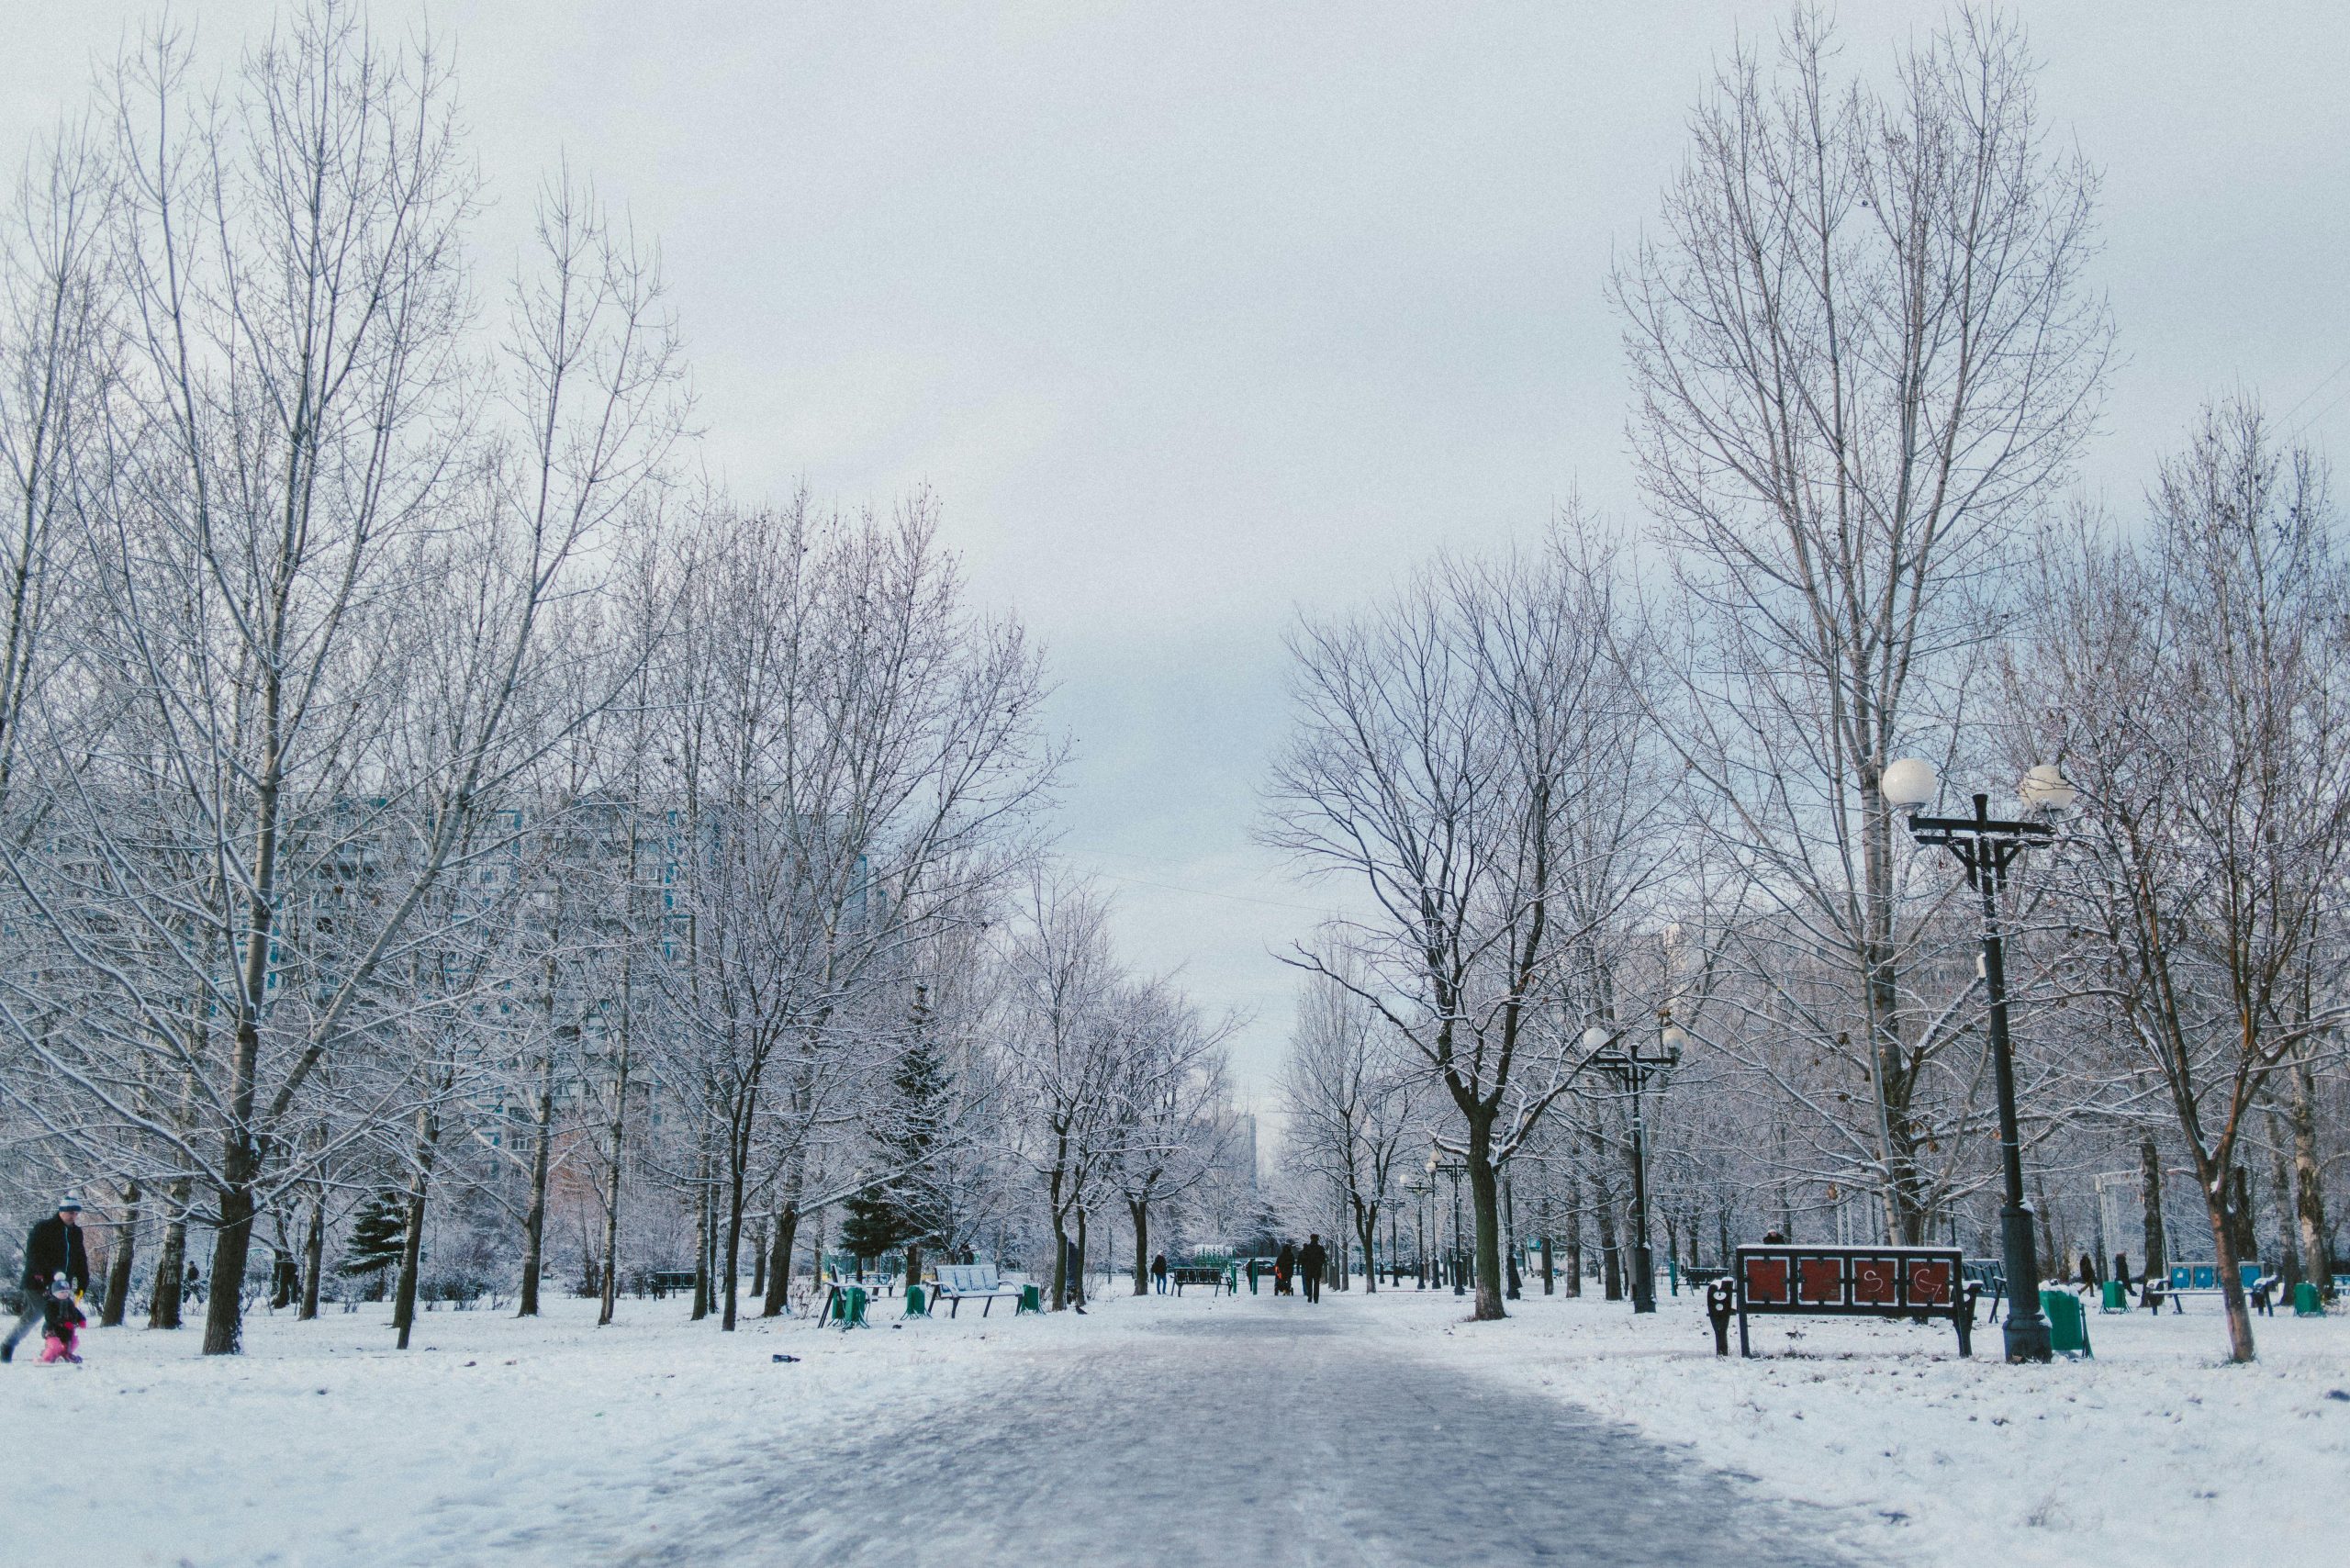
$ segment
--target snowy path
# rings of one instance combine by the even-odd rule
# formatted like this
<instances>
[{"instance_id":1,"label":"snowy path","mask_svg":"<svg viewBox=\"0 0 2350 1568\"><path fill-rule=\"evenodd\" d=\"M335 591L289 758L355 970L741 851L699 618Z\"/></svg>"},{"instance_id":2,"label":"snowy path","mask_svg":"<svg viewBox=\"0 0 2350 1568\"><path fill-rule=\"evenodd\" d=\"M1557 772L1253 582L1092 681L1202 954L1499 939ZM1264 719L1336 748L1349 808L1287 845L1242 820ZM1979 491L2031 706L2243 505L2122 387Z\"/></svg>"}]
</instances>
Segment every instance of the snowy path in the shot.
<instances>
[{"instance_id":1,"label":"snowy path","mask_svg":"<svg viewBox=\"0 0 2350 1568\"><path fill-rule=\"evenodd\" d=\"M938 1410L935 1428L835 1430L816 1451L750 1444L719 1473L704 1473L713 1504L703 1523L623 1562L830 1562L932 1561L1046 1562L1461 1565L1548 1562L1603 1566L1732 1560L1759 1568L1841 1561L1800 1542L1787 1523L1674 1452L1560 1404L1393 1353L1356 1317L1356 1305L1240 1299L1208 1316L1158 1319L1148 1331L1099 1350L1062 1340L1002 1361L988 1383Z\"/></svg>"}]
</instances>

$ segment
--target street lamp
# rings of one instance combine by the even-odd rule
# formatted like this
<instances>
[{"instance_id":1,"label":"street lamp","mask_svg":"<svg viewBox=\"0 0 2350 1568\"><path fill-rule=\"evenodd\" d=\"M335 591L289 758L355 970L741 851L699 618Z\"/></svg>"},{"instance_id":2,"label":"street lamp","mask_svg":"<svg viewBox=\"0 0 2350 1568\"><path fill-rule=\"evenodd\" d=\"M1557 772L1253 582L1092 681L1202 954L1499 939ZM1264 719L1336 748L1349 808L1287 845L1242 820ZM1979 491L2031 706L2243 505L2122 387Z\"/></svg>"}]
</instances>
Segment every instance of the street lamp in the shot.
<instances>
[{"instance_id":1,"label":"street lamp","mask_svg":"<svg viewBox=\"0 0 2350 1568\"><path fill-rule=\"evenodd\" d=\"M1886 766L1879 785L1889 804L1908 811L1908 827L1918 844L1949 848L1964 866L1968 882L1979 896L1982 926L1980 970L1986 981L2005 1199L2001 1212L2003 1249L2009 1308L2004 1327L2006 1359L2010 1362L2051 1361L2050 1330L2038 1304L2040 1273L2032 1231L2034 1214L2025 1200L1998 901L2009 868L2028 845L2051 841L2054 829L2044 822L1992 820L1986 794L1975 794L1973 817L1929 817L1917 814L1939 791L1933 767L1919 759L1899 759ZM2042 764L2026 772L2018 792L2027 807L2063 810L2077 800L2077 793L2053 764Z\"/></svg>"},{"instance_id":2,"label":"street lamp","mask_svg":"<svg viewBox=\"0 0 2350 1568\"><path fill-rule=\"evenodd\" d=\"M1448 1261L1453 1294L1457 1296L1464 1294L1461 1222L1460 1183L1468 1171L1465 1163L1459 1160L1443 1160L1438 1150L1432 1150L1427 1168L1431 1179L1438 1175L1449 1177L1451 1183L1452 1213L1452 1242Z\"/></svg>"},{"instance_id":3,"label":"street lamp","mask_svg":"<svg viewBox=\"0 0 2350 1568\"><path fill-rule=\"evenodd\" d=\"M1645 1051L1637 1041L1628 1049L1606 1029L1595 1025L1584 1031L1585 1065L1598 1066L1625 1085L1630 1093L1633 1144L1633 1311L1637 1314L1654 1313L1653 1268L1647 1200L1643 1093L1650 1079L1676 1066L1688 1037L1667 1011L1661 1014L1658 1041L1655 1049Z\"/></svg>"}]
</instances>

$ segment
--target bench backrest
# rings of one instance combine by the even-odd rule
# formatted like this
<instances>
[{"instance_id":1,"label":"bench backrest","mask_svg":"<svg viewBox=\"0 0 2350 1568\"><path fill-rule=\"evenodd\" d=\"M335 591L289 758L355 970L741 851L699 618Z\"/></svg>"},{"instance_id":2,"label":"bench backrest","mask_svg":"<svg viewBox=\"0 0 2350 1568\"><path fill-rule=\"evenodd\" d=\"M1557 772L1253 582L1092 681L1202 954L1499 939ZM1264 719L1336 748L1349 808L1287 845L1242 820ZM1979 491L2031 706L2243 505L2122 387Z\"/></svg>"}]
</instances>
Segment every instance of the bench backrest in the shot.
<instances>
[{"instance_id":1,"label":"bench backrest","mask_svg":"<svg viewBox=\"0 0 2350 1568\"><path fill-rule=\"evenodd\" d=\"M1765 1244L1738 1247L1733 1274L1739 1307L1747 1312L1840 1313L1955 1312L1963 1284L1961 1254L1954 1249L1881 1247L1855 1248Z\"/></svg>"},{"instance_id":2,"label":"bench backrest","mask_svg":"<svg viewBox=\"0 0 2350 1568\"><path fill-rule=\"evenodd\" d=\"M2216 1262L2171 1263L2168 1270L2170 1290L2179 1293L2218 1291L2222 1287L2220 1271ZM2246 1291L2253 1290L2261 1275L2260 1264L2239 1262L2239 1279Z\"/></svg>"},{"instance_id":3,"label":"bench backrest","mask_svg":"<svg viewBox=\"0 0 2350 1568\"><path fill-rule=\"evenodd\" d=\"M999 1272L995 1264L968 1264L965 1265L941 1265L936 1270L935 1282L939 1288L955 1293L977 1293L999 1289Z\"/></svg>"}]
</instances>

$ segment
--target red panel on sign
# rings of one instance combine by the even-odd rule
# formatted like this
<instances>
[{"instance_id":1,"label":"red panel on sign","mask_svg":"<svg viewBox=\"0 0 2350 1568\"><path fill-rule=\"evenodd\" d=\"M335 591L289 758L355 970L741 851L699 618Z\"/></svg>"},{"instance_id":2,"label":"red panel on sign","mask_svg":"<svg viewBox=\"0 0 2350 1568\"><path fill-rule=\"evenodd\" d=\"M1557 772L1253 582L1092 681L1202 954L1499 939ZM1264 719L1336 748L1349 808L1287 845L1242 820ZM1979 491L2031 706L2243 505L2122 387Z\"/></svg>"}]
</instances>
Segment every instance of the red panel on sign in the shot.
<instances>
[{"instance_id":1,"label":"red panel on sign","mask_svg":"<svg viewBox=\"0 0 2350 1568\"><path fill-rule=\"evenodd\" d=\"M1918 1261L1910 1264L1908 1279L1908 1299L1913 1305L1948 1305L1953 1299L1952 1267L1945 1261Z\"/></svg>"},{"instance_id":2,"label":"red panel on sign","mask_svg":"<svg viewBox=\"0 0 2350 1568\"><path fill-rule=\"evenodd\" d=\"M1784 1302L1788 1300L1788 1275L1786 1260L1783 1258L1759 1258L1744 1260L1745 1279L1744 1287L1748 1300L1757 1302Z\"/></svg>"},{"instance_id":3,"label":"red panel on sign","mask_svg":"<svg viewBox=\"0 0 2350 1568\"><path fill-rule=\"evenodd\" d=\"M1893 1305L1897 1299L1898 1269L1894 1260L1878 1258L1863 1258L1854 1262L1852 1298L1856 1303L1874 1305Z\"/></svg>"},{"instance_id":4,"label":"red panel on sign","mask_svg":"<svg viewBox=\"0 0 2350 1568\"><path fill-rule=\"evenodd\" d=\"M1835 1258L1806 1258L1798 1260L1800 1301L1809 1304L1837 1304L1844 1301L1844 1283L1842 1260Z\"/></svg>"}]
</instances>

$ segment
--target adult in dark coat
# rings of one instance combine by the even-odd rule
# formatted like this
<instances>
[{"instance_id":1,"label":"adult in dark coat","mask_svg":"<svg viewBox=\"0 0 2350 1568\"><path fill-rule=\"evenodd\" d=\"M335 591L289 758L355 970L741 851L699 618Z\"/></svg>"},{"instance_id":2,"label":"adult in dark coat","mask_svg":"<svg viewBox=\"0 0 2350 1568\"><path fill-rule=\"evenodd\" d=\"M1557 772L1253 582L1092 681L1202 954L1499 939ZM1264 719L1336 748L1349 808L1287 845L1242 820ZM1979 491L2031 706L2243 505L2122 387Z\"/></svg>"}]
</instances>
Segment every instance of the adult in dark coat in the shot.
<instances>
[{"instance_id":1,"label":"adult in dark coat","mask_svg":"<svg viewBox=\"0 0 2350 1568\"><path fill-rule=\"evenodd\" d=\"M1309 1234L1309 1241L1298 1255L1298 1263L1306 1298L1309 1303L1318 1303L1323 1277L1327 1265L1327 1253L1319 1241L1318 1233Z\"/></svg>"},{"instance_id":2,"label":"adult in dark coat","mask_svg":"<svg viewBox=\"0 0 2350 1568\"><path fill-rule=\"evenodd\" d=\"M70 1281L78 1294L88 1290L89 1271L85 1249L79 1226L81 1205L75 1197L62 1198L55 1215L34 1224L26 1242L24 1269L19 1282L25 1296L20 1317L0 1345L0 1362L12 1360L17 1343L43 1321L46 1297L54 1280L62 1277Z\"/></svg>"},{"instance_id":3,"label":"adult in dark coat","mask_svg":"<svg viewBox=\"0 0 2350 1568\"><path fill-rule=\"evenodd\" d=\"M1285 1240L1275 1260L1275 1292L1276 1295L1294 1294L1292 1283L1297 1265L1297 1254L1293 1246Z\"/></svg>"},{"instance_id":4,"label":"adult in dark coat","mask_svg":"<svg viewBox=\"0 0 2350 1568\"><path fill-rule=\"evenodd\" d=\"M1169 1267L1164 1252L1154 1255L1149 1269L1157 1292L1164 1294L1167 1289Z\"/></svg>"}]
</instances>

